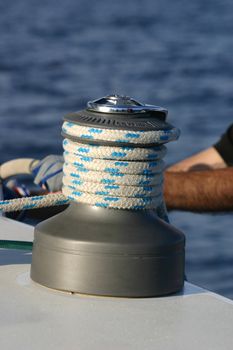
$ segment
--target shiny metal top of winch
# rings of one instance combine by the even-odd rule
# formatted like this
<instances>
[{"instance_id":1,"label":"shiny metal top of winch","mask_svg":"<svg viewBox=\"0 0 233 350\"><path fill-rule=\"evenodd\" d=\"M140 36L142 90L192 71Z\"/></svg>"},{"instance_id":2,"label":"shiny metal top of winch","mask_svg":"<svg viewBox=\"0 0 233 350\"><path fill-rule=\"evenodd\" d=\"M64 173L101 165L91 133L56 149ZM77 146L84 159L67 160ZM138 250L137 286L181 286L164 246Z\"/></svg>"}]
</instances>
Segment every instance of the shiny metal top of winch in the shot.
<instances>
[{"instance_id":1,"label":"shiny metal top of winch","mask_svg":"<svg viewBox=\"0 0 233 350\"><path fill-rule=\"evenodd\" d=\"M96 112L107 113L117 113L130 114L152 112L158 112L164 115L164 120L167 114L167 110L162 107L151 105L141 103L131 98L132 97L118 95L114 95L110 95L93 101L89 101L87 104L88 109Z\"/></svg>"},{"instance_id":2,"label":"shiny metal top of winch","mask_svg":"<svg viewBox=\"0 0 233 350\"><path fill-rule=\"evenodd\" d=\"M153 105L143 104L127 96L115 95L109 95L87 103L87 108L77 112L67 114L64 119L71 122L84 126L98 127L110 129L132 130L136 131L140 130L144 131L155 130L169 130L174 127L166 121L168 111L165 108Z\"/></svg>"}]
</instances>

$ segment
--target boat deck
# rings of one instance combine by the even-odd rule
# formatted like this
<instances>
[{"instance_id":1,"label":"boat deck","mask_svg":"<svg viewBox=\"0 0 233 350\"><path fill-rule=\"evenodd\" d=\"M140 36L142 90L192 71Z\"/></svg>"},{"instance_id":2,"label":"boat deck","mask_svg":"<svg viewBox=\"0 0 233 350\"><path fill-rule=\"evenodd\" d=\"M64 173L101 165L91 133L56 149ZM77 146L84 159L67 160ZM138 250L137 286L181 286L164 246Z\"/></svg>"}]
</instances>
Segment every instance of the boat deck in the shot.
<instances>
[{"instance_id":1,"label":"boat deck","mask_svg":"<svg viewBox=\"0 0 233 350\"><path fill-rule=\"evenodd\" d=\"M233 350L233 305L232 301L188 283L182 292L169 297L133 299L88 296L76 294L65 293L48 289L32 282L29 277L31 256L30 252L15 250L1 250L0 255L0 341L1 349L12 350L56 350L64 349L75 350L129 350L156 350L190 350L194 349L203 350ZM24 240L33 241L33 227L0 217L0 239Z\"/></svg>"}]
</instances>

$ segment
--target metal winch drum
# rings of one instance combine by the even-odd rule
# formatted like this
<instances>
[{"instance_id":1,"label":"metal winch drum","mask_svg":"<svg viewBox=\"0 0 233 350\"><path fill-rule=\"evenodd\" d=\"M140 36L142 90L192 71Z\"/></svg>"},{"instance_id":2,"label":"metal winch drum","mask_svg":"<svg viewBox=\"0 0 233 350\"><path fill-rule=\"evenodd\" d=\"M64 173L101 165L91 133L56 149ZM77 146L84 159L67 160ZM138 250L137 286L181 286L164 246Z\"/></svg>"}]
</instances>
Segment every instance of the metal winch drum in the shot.
<instances>
[{"instance_id":1,"label":"metal winch drum","mask_svg":"<svg viewBox=\"0 0 233 350\"><path fill-rule=\"evenodd\" d=\"M183 287L184 279L184 251L185 239L183 233L169 224L165 217L161 216L156 208L131 207L122 209L109 206L93 204L87 202L71 201L69 207L59 214L37 225L35 229L35 235L32 258L31 277L35 282L54 289L71 292L105 296L128 297L146 297L167 295L178 291ZM141 133L149 131L170 131L175 128L166 121L167 117L167 110L160 107L142 104L128 97L115 95L111 95L88 103L85 110L65 115L65 122L93 129L122 131L137 132ZM136 146L138 150L158 147L158 141L146 143L140 142L134 143L132 138L119 142L109 139L105 140L71 135L63 129L63 136L74 143L99 147L116 147L120 150L124 149L133 150Z\"/></svg>"}]
</instances>

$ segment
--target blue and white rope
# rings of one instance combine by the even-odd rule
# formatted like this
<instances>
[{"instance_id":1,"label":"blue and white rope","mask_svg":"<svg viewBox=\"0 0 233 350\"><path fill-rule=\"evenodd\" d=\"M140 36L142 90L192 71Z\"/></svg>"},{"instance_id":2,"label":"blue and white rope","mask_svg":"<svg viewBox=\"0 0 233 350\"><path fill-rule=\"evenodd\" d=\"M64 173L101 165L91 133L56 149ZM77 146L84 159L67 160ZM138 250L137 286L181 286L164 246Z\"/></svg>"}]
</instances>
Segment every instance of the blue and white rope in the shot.
<instances>
[{"instance_id":1,"label":"blue and white rope","mask_svg":"<svg viewBox=\"0 0 233 350\"><path fill-rule=\"evenodd\" d=\"M63 180L62 194L60 193L37 197L26 198L0 202L0 210L6 211L19 210L47 206L64 204L71 201L93 205L98 207L122 209L156 209L160 216L166 218L166 211L162 193L163 175L164 163L162 159L166 153L166 149L163 144L177 139L179 136L179 130L175 128L170 130L148 131L140 131L118 130L95 128L82 126L69 122L64 122L62 130L68 137L73 136L81 139L90 140L89 144L79 142L75 142L67 138L63 141L64 153ZM112 147L91 144L91 141L112 141L116 143L116 146ZM150 144L157 143L157 146L144 148L135 146L138 144ZM133 143L133 146L123 146L122 142Z\"/></svg>"},{"instance_id":2,"label":"blue and white rope","mask_svg":"<svg viewBox=\"0 0 233 350\"><path fill-rule=\"evenodd\" d=\"M0 211L7 212L20 211L24 210L41 208L45 207L54 206L64 205L69 203L69 200L61 193L52 193L54 194L50 194L43 196L37 196L20 198L9 200L0 201Z\"/></svg>"},{"instance_id":3,"label":"blue and white rope","mask_svg":"<svg viewBox=\"0 0 233 350\"><path fill-rule=\"evenodd\" d=\"M77 137L88 140L109 141L120 142L118 143L124 142L124 143L128 142L136 144L141 143L141 144L160 143L168 142L177 139L177 134L178 130L174 128L169 130L147 131L138 131L105 129L90 127L81 126L77 124L70 122L64 122L63 124L62 131L67 134L71 136Z\"/></svg>"},{"instance_id":4,"label":"blue and white rope","mask_svg":"<svg viewBox=\"0 0 233 350\"><path fill-rule=\"evenodd\" d=\"M66 138L63 142L63 146L65 151L69 152L70 155L81 157L88 162L89 158L92 162L93 159L106 159L114 161L126 161L124 160L133 161L137 161L137 160L146 162L158 160L164 157L166 153L166 147L162 145L154 146L155 147L142 148L132 147L119 145L114 147L106 146L94 145L90 145L72 141ZM150 163L147 165L150 166Z\"/></svg>"},{"instance_id":5,"label":"blue and white rope","mask_svg":"<svg viewBox=\"0 0 233 350\"><path fill-rule=\"evenodd\" d=\"M64 149L63 186L63 194L71 200L105 208L130 209L139 209L164 208L162 192L163 174L164 164L162 160L166 152L163 143L177 139L179 135L179 131L174 128L170 130L150 131L139 131L117 130L85 127L66 121L63 125L63 132L67 135L81 138L92 141L112 141L119 145L113 147L90 144L85 144L72 141L68 138L64 140L63 145ZM144 148L136 147L136 144L143 144L157 143L158 146ZM121 142L130 142L135 144L132 146L122 146Z\"/></svg>"}]
</instances>

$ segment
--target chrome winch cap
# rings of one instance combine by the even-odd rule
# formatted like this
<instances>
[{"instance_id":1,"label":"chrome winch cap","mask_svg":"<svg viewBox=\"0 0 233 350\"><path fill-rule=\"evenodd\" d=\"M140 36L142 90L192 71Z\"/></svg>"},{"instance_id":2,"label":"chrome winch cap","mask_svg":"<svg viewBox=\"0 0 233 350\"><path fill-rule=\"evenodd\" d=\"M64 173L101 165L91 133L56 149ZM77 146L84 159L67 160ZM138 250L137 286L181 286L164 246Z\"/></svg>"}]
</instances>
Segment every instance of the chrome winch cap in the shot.
<instances>
[{"instance_id":1,"label":"chrome winch cap","mask_svg":"<svg viewBox=\"0 0 233 350\"><path fill-rule=\"evenodd\" d=\"M159 117L165 120L168 112L165 108L153 105L143 104L130 97L118 95L110 95L93 101L89 101L87 104L88 109L96 112L107 113L134 114L152 112L157 112Z\"/></svg>"},{"instance_id":2,"label":"chrome winch cap","mask_svg":"<svg viewBox=\"0 0 233 350\"><path fill-rule=\"evenodd\" d=\"M91 101L87 102L87 108L83 110L65 115L64 120L72 122L84 126L98 127L110 129L115 129L139 131L160 130L169 130L174 127L166 121L166 119L168 112L165 108L154 105L143 104L128 96L115 95L113 94Z\"/></svg>"}]
</instances>

